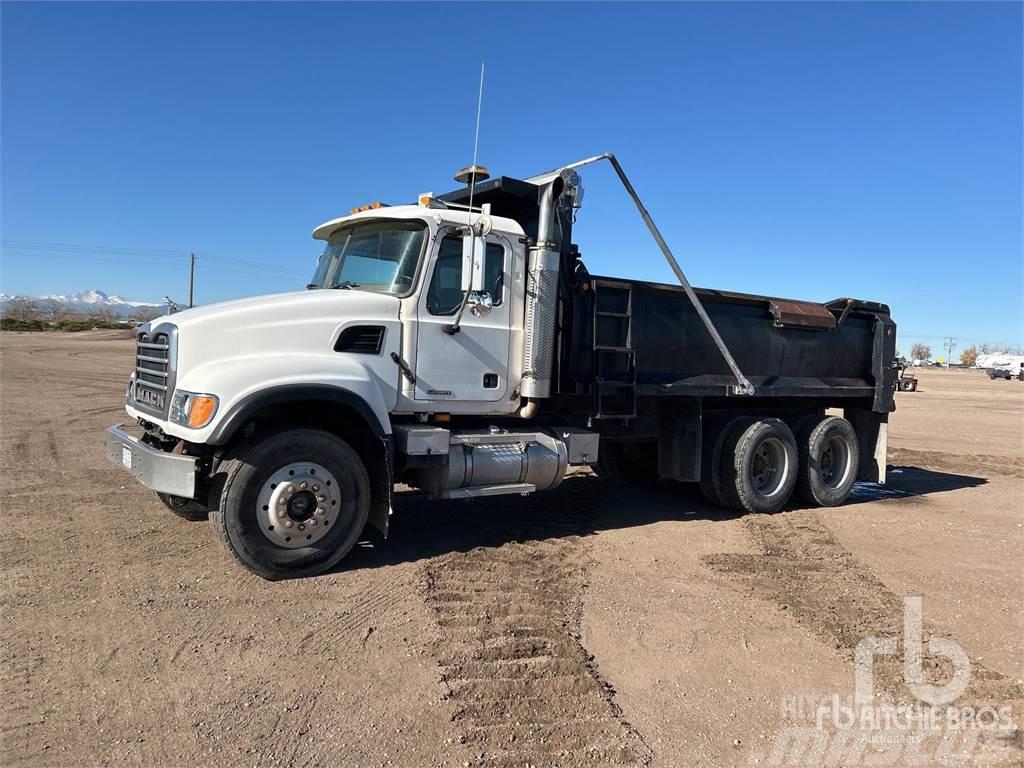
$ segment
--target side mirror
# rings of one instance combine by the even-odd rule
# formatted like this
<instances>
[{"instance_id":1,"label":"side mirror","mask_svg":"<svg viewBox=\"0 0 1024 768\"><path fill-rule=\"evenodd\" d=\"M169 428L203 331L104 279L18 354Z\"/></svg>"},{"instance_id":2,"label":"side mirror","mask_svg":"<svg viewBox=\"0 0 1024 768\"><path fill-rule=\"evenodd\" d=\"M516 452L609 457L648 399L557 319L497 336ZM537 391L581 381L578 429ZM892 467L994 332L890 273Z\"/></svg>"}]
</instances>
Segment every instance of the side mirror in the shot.
<instances>
[{"instance_id":1,"label":"side mirror","mask_svg":"<svg viewBox=\"0 0 1024 768\"><path fill-rule=\"evenodd\" d=\"M489 293L485 291L475 292L470 292L467 302L468 306L471 308L471 312L474 316L482 318L487 316L493 311L493 300Z\"/></svg>"},{"instance_id":2,"label":"side mirror","mask_svg":"<svg viewBox=\"0 0 1024 768\"><path fill-rule=\"evenodd\" d=\"M470 291L478 292L483 290L484 275L483 270L483 262L486 249L486 240L484 236L473 234L467 234L463 236L462 270L461 287L463 292Z\"/></svg>"}]
</instances>

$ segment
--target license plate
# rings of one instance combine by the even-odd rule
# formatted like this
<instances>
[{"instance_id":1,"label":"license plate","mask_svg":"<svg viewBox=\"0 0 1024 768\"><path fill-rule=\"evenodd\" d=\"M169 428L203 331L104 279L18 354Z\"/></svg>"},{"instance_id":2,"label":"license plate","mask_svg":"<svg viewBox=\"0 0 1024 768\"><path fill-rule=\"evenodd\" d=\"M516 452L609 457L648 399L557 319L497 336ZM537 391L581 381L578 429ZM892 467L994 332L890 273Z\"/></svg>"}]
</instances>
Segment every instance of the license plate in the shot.
<instances>
[{"instance_id":1,"label":"license plate","mask_svg":"<svg viewBox=\"0 0 1024 768\"><path fill-rule=\"evenodd\" d=\"M122 446L122 463L125 468L130 469L132 468L132 453L130 448L126 446Z\"/></svg>"}]
</instances>

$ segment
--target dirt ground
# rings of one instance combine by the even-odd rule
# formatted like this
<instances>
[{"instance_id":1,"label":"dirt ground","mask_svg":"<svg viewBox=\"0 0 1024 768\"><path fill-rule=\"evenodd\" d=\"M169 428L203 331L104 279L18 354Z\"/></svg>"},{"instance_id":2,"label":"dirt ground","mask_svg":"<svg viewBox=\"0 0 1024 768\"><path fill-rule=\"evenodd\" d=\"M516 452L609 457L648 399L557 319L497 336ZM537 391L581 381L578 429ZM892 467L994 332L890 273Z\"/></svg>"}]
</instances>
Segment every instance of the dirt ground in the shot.
<instances>
[{"instance_id":1,"label":"dirt ground","mask_svg":"<svg viewBox=\"0 0 1024 768\"><path fill-rule=\"evenodd\" d=\"M772 764L773 741L791 718L793 697L852 693L854 648L862 638L902 632L904 596L922 597L925 635L954 639L969 655L972 678L956 705L1011 707L1016 723L1023 717L1024 382L990 381L978 372L922 370L920 392L898 394L890 432L890 481L885 489L862 485L847 506L829 510L790 509L773 516L743 517L712 508L691 488L667 483L647 491L613 489L588 472L577 472L551 494L433 505L414 493L399 495L390 540L363 544L336 573L301 581L267 583L236 567L204 524L180 521L103 456L103 429L120 420L133 346L116 332L0 335L0 505L6 530L2 540L2 708L0 760L4 766L590 766L595 765L712 766ZM900 661L876 663L875 691L905 700ZM1020 764L1020 732L998 742L1000 763Z\"/></svg>"}]
</instances>

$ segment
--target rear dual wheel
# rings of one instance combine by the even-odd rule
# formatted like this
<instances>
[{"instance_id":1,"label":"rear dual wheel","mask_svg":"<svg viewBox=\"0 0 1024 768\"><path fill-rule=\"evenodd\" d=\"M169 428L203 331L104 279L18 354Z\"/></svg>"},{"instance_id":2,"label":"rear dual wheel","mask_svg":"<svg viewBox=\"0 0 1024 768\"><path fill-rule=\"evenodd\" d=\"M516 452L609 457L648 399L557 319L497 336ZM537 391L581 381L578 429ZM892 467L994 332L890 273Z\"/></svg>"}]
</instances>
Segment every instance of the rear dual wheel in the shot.
<instances>
[{"instance_id":1,"label":"rear dual wheel","mask_svg":"<svg viewBox=\"0 0 1024 768\"><path fill-rule=\"evenodd\" d=\"M844 418L832 416L806 420L798 427L797 434L800 464L797 486L798 493L805 502L818 506L837 506L844 502L852 489L859 471L859 444L854 427Z\"/></svg>"},{"instance_id":2,"label":"rear dual wheel","mask_svg":"<svg viewBox=\"0 0 1024 768\"><path fill-rule=\"evenodd\" d=\"M736 421L725 437L719 462L720 470L720 494L723 501L734 509L754 513L773 513L779 511L788 501L797 482L798 452L795 438L787 425L778 418L758 418Z\"/></svg>"},{"instance_id":3,"label":"rear dual wheel","mask_svg":"<svg viewBox=\"0 0 1024 768\"><path fill-rule=\"evenodd\" d=\"M702 467L701 489L710 503L752 513L773 513L782 509L795 491L808 503L819 506L836 506L846 500L858 473L859 449L855 429L843 418L811 416L798 423L796 434L781 419L765 417L738 417L713 427L706 436Z\"/></svg>"},{"instance_id":4,"label":"rear dual wheel","mask_svg":"<svg viewBox=\"0 0 1024 768\"><path fill-rule=\"evenodd\" d=\"M600 443L598 461L593 467L599 477L614 484L629 487L643 486L655 483L659 478L657 448L657 443L606 442Z\"/></svg>"}]
</instances>

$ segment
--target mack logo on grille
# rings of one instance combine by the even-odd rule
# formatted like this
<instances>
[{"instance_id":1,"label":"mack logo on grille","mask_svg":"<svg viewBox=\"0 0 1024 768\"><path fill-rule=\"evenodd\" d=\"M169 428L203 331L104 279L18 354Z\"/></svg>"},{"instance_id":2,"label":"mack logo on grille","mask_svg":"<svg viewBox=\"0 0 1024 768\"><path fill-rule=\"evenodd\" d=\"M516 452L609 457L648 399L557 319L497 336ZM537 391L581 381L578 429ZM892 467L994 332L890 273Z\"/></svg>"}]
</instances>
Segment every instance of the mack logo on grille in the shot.
<instances>
[{"instance_id":1,"label":"mack logo on grille","mask_svg":"<svg viewBox=\"0 0 1024 768\"><path fill-rule=\"evenodd\" d=\"M139 406L155 412L165 412L167 403L167 393L173 391L173 377L171 367L171 334L161 330L151 333L143 330L138 333L136 347L136 385L135 402Z\"/></svg>"},{"instance_id":2,"label":"mack logo on grille","mask_svg":"<svg viewBox=\"0 0 1024 768\"><path fill-rule=\"evenodd\" d=\"M156 392L145 388L141 386L136 386L136 401L152 407L162 409L164 405L164 394L160 392Z\"/></svg>"}]
</instances>

